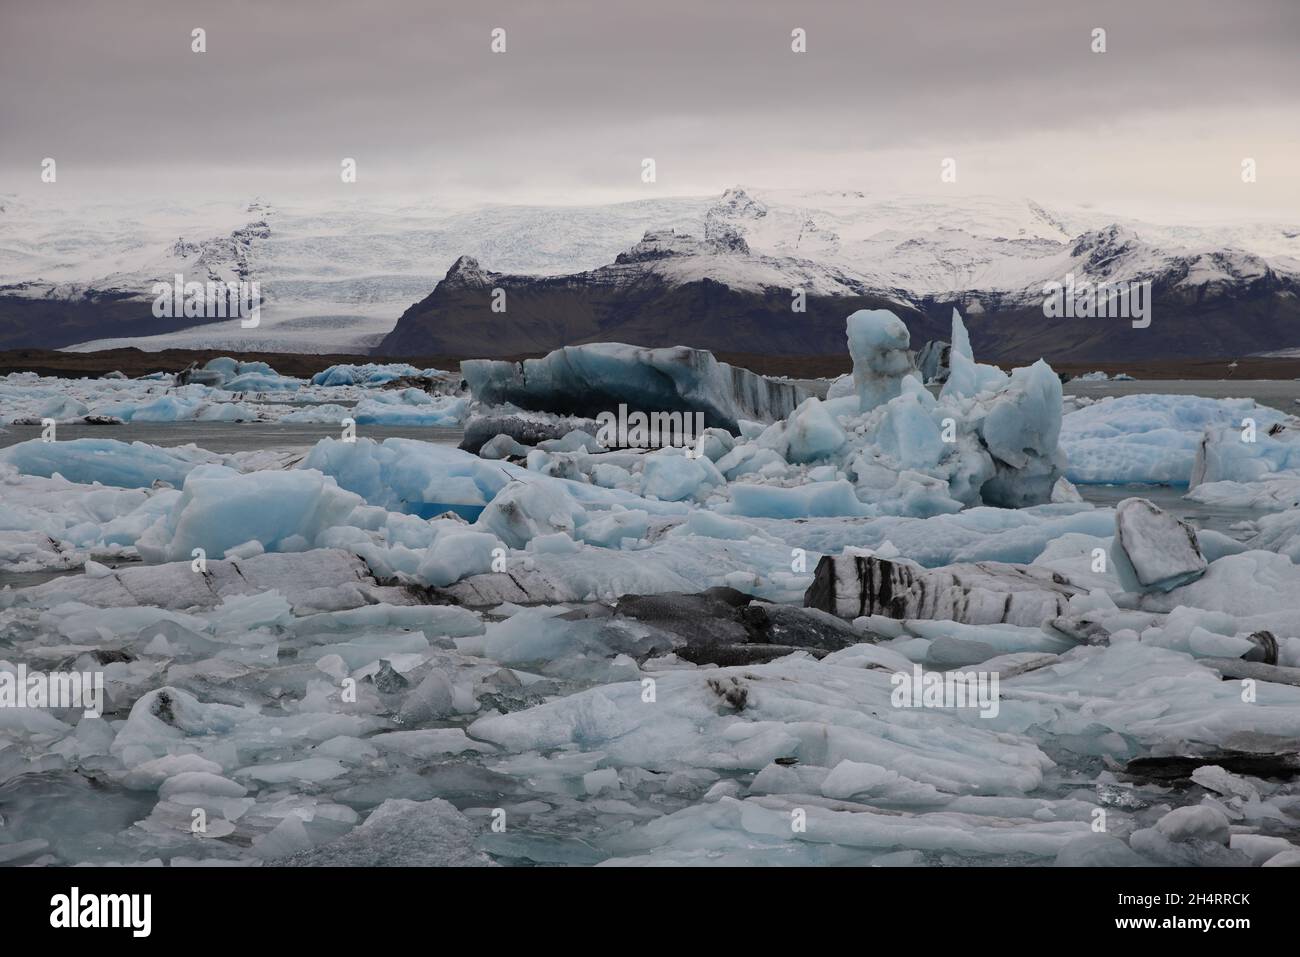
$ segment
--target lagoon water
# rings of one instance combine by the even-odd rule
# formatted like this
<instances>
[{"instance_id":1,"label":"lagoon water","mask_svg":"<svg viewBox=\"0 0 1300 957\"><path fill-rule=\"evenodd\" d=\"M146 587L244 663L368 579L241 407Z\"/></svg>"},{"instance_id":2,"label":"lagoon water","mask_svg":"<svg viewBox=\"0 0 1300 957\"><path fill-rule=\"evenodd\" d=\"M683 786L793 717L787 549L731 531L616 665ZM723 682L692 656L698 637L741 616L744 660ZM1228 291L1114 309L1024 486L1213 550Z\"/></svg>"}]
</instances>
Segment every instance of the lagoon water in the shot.
<instances>
[{"instance_id":1,"label":"lagoon water","mask_svg":"<svg viewBox=\"0 0 1300 957\"><path fill-rule=\"evenodd\" d=\"M194 444L209 451L222 454L263 449L309 449L323 438L340 436L340 428L331 424L306 424L199 422L184 421L172 423L143 423L115 425L61 424L57 427L58 439L65 440L84 438L113 439L125 442L141 442L166 447ZM463 430L425 427L401 427L361 425L356 434L381 441L391 437L411 438L442 444L458 445L463 435ZM12 425L0 432L0 448L41 436L41 426Z\"/></svg>"},{"instance_id":2,"label":"lagoon water","mask_svg":"<svg viewBox=\"0 0 1300 957\"><path fill-rule=\"evenodd\" d=\"M1217 380L1148 380L1092 382L1075 379L1063 385L1065 394L1096 398L1137 394L1178 395L1191 395L1214 399L1231 398L1250 398L1259 403L1289 414L1300 414L1300 380L1227 379Z\"/></svg>"}]
</instances>

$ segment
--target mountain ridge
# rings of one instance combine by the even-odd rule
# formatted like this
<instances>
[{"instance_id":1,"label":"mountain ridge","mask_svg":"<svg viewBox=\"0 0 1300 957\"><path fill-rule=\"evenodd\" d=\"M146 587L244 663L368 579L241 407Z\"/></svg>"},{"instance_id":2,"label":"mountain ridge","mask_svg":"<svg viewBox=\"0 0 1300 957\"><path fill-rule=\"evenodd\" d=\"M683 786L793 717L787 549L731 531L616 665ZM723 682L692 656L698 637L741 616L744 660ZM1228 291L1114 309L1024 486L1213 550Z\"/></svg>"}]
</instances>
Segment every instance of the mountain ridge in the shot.
<instances>
[{"instance_id":1,"label":"mountain ridge","mask_svg":"<svg viewBox=\"0 0 1300 957\"><path fill-rule=\"evenodd\" d=\"M671 230L649 232L605 266L561 276L528 276L486 270L471 258L474 283L463 283L460 272L471 269L463 256L428 296L409 307L374 351L391 355L410 351L463 352L479 343L484 356L510 355L608 339L648 347L683 345L716 350L732 348L741 337L752 351L775 354L830 354L843 337L835 321L858 308L891 308L906 321L915 343L944 336L953 307L974 318L970 331L981 354L997 360L1147 358L1153 353L1179 358L1239 355L1300 343L1300 278L1294 270L1276 267L1264 257L1236 249L1168 250L1143 240L1133 229L1114 223L1079 234L1066 244L1038 237L988 240L985 262L1015 263L1015 270L985 270L985 282L955 283L923 294L896 274L892 282L871 267L854 269L842 255L815 260L757 248L746 239L745 227L768 218L769 208L734 188L707 214L704 238ZM1078 285L1150 283L1155 331L1114 319L1064 320L1047 316L1043 303L1047 284L1068 281ZM901 240L899 247L921 246L925 255L941 258L942 247L917 237ZM964 246L971 235L955 229L953 241ZM806 312L791 308L801 290ZM979 263L968 259L965 269L978 271Z\"/></svg>"},{"instance_id":2,"label":"mountain ridge","mask_svg":"<svg viewBox=\"0 0 1300 957\"><path fill-rule=\"evenodd\" d=\"M1155 324L1184 329L1180 336L1158 332L1122 346L1129 355L1184 345L1235 355L1300 346L1294 333L1296 277L1300 272L1300 228L1276 222L1239 222L1209 226L1153 224L1095 210L1003 198L878 196L853 190L757 190L737 185L714 197L679 197L580 207L489 206L461 209L348 202L322 207L262 202L154 209L51 207L6 197L0 221L0 348L55 346L80 350L121 347L307 352L373 352L407 339L411 309L430 299L462 254L496 275L517 277L508 310L532 301L539 329L511 344L485 334L476 341L496 355L543 351L619 327L663 345L743 341L750 351L842 349L842 342L821 332L823 310L839 313L865 302L913 311L918 336L945 326L952 305L988 329L990 358L1032 348L1041 339L1064 347L1097 339L1096 330L1021 331L1019 322L1041 326L1042 283L1071 273L1101 282L1150 279L1157 291ZM154 319L149 310L149 283L181 271L207 278L213 265L226 277L259 280L265 302L258 330L219 320L187 329L183 321ZM413 353L429 354L456 324L483 328L468 301L424 342L412 335ZM579 301L592 290L624 290L631 296L620 318L610 303ZM789 308L792 287L806 290L811 318L799 326ZM476 355L473 339L461 334L459 351ZM1091 344L1076 358L1107 352ZM1016 321L984 323L990 313Z\"/></svg>"}]
</instances>

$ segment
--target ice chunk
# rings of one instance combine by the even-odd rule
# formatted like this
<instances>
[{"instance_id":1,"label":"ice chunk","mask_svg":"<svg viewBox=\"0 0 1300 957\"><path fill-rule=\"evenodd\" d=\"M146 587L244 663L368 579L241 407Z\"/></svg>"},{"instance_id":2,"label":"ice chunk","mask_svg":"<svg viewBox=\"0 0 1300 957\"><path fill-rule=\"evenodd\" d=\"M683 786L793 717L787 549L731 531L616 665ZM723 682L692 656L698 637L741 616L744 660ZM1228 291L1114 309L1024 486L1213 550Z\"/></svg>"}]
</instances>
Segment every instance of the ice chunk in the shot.
<instances>
[{"instance_id":1,"label":"ice chunk","mask_svg":"<svg viewBox=\"0 0 1300 957\"><path fill-rule=\"evenodd\" d=\"M492 861L475 847L476 825L449 802L436 798L426 801L390 798L370 813L364 823L337 841L278 861L281 866L348 866L369 867L392 866L415 867L492 866Z\"/></svg>"},{"instance_id":2,"label":"ice chunk","mask_svg":"<svg viewBox=\"0 0 1300 957\"><path fill-rule=\"evenodd\" d=\"M902 320L889 310L859 310L849 316L847 322L847 335L849 351L853 361L853 378L860 409L865 412L901 394L901 378L913 368L912 354L908 351L911 336Z\"/></svg>"},{"instance_id":3,"label":"ice chunk","mask_svg":"<svg viewBox=\"0 0 1300 957\"><path fill-rule=\"evenodd\" d=\"M1189 483L1192 488L1208 483L1227 481L1247 483L1260 481L1276 473L1294 473L1300 469L1300 429L1293 420L1285 424L1273 421L1272 415L1257 415L1255 410L1249 410L1249 414L1243 415L1241 421L1228 427L1207 427L1198 444Z\"/></svg>"},{"instance_id":4,"label":"ice chunk","mask_svg":"<svg viewBox=\"0 0 1300 957\"><path fill-rule=\"evenodd\" d=\"M1120 581L1126 590L1136 592L1169 591L1196 579L1205 573L1208 564L1201 552L1194 529L1188 524L1165 512L1146 499L1130 498L1122 501L1116 508L1116 535L1110 552Z\"/></svg>"},{"instance_id":5,"label":"ice chunk","mask_svg":"<svg viewBox=\"0 0 1300 957\"><path fill-rule=\"evenodd\" d=\"M951 351L973 361L974 357L968 333L958 310L954 307L952 312L951 339Z\"/></svg>"},{"instance_id":6,"label":"ice chunk","mask_svg":"<svg viewBox=\"0 0 1300 957\"><path fill-rule=\"evenodd\" d=\"M298 554L269 553L238 561L208 561L206 575L194 572L188 552L184 560L159 566L130 565L115 570L112 576L97 578L82 576L60 577L24 591L24 601L42 603L76 602L93 609L120 608L135 619L134 631L170 620L192 630L206 630L205 622L180 614L179 610L213 609L230 596L255 595L269 605L283 599L299 614L356 609L357 624L409 614L416 609L396 608L374 604L387 599L397 605L413 604L417 599L401 590L380 587L363 560L338 549L316 549ZM85 625L93 634L96 624L112 620L101 611L86 616ZM64 629L83 627L80 616L69 615L61 620ZM268 611L267 604L243 609L260 617ZM111 623L120 630L125 621Z\"/></svg>"},{"instance_id":7,"label":"ice chunk","mask_svg":"<svg viewBox=\"0 0 1300 957\"><path fill-rule=\"evenodd\" d=\"M418 369L406 363L385 364L366 363L364 364L340 364L331 366L313 376L311 383L318 386L343 386L352 385L375 386L400 378L432 378L443 374L438 369Z\"/></svg>"},{"instance_id":8,"label":"ice chunk","mask_svg":"<svg viewBox=\"0 0 1300 957\"><path fill-rule=\"evenodd\" d=\"M826 458L836 453L846 441L846 434L821 401L814 397L806 400L793 412L786 422L785 436L788 449L786 456L789 462L806 463Z\"/></svg>"},{"instance_id":9,"label":"ice chunk","mask_svg":"<svg viewBox=\"0 0 1300 957\"><path fill-rule=\"evenodd\" d=\"M904 394L886 404L884 420L875 436L879 448L891 456L903 467L909 469L935 467L950 447L943 439L940 427L915 394Z\"/></svg>"},{"instance_id":10,"label":"ice chunk","mask_svg":"<svg viewBox=\"0 0 1300 957\"><path fill-rule=\"evenodd\" d=\"M481 458L493 460L502 459L510 457L525 457L528 453L529 449L516 441L508 435L501 433L486 443L479 449L478 453Z\"/></svg>"},{"instance_id":11,"label":"ice chunk","mask_svg":"<svg viewBox=\"0 0 1300 957\"><path fill-rule=\"evenodd\" d=\"M1118 837L1098 832L1075 837L1060 849L1054 862L1057 867L1121 867L1144 866L1147 862Z\"/></svg>"},{"instance_id":12,"label":"ice chunk","mask_svg":"<svg viewBox=\"0 0 1300 957\"><path fill-rule=\"evenodd\" d=\"M109 439L76 439L49 443L34 439L0 450L0 463L9 464L24 474L48 477L56 473L73 482L88 484L96 482L123 488L148 488L159 480L179 486L197 465L219 461L220 457L192 447L162 448L141 442L128 443Z\"/></svg>"},{"instance_id":13,"label":"ice chunk","mask_svg":"<svg viewBox=\"0 0 1300 957\"><path fill-rule=\"evenodd\" d=\"M381 443L360 437L354 442L326 439L319 441L299 467L318 470L336 480L340 487L361 495L372 505L431 519L450 510L471 521L476 520L490 501L513 480L560 489L582 508L636 507L657 514L682 514L687 507L676 503L648 501L628 492L544 476L510 464L483 460L477 456L448 446L393 437Z\"/></svg>"},{"instance_id":14,"label":"ice chunk","mask_svg":"<svg viewBox=\"0 0 1300 957\"><path fill-rule=\"evenodd\" d=\"M968 334L960 315L954 307L952 318L952 346L947 357L949 366L941 397L949 398L974 396L984 391L1002 386L1007 380L1007 375L995 366L982 365L975 362Z\"/></svg>"},{"instance_id":15,"label":"ice chunk","mask_svg":"<svg viewBox=\"0 0 1300 957\"><path fill-rule=\"evenodd\" d=\"M493 568L495 554L505 554L502 544L496 535L482 532L456 530L440 534L433 547L427 549L415 575L426 584L437 586L448 585L467 576L486 572Z\"/></svg>"},{"instance_id":16,"label":"ice chunk","mask_svg":"<svg viewBox=\"0 0 1300 957\"><path fill-rule=\"evenodd\" d=\"M1058 446L1062 419L1062 393L1060 379L1047 364L1040 360L1030 367L1015 369L1007 384L996 393L978 430L997 468L997 475L980 489L985 502L1006 507L1018 507L1047 501L1064 465L1064 458Z\"/></svg>"},{"instance_id":17,"label":"ice chunk","mask_svg":"<svg viewBox=\"0 0 1300 957\"><path fill-rule=\"evenodd\" d=\"M359 438L354 443L325 439L318 443L301 464L301 468L317 470L335 479L340 487L359 494L370 504L427 518L452 510L470 520L476 519L490 499L510 481L511 476L498 466L457 450L412 440L390 439L378 444L371 439Z\"/></svg>"},{"instance_id":18,"label":"ice chunk","mask_svg":"<svg viewBox=\"0 0 1300 957\"><path fill-rule=\"evenodd\" d=\"M169 777L162 782L158 792L160 799L167 800L178 794L186 793L239 798L247 794L247 788L219 774L206 771L184 771Z\"/></svg>"},{"instance_id":19,"label":"ice chunk","mask_svg":"<svg viewBox=\"0 0 1300 957\"><path fill-rule=\"evenodd\" d=\"M731 498L730 506L719 509L739 516L764 516L776 518L801 518L813 516L857 516L869 514L871 509L858 500L851 483L841 480L787 488L774 486L737 483L729 487Z\"/></svg>"},{"instance_id":20,"label":"ice chunk","mask_svg":"<svg viewBox=\"0 0 1300 957\"><path fill-rule=\"evenodd\" d=\"M579 517L585 511L565 491L558 483L531 482L512 480L496 494L477 520L478 525L497 536L512 548L521 549L535 536L560 532L573 535Z\"/></svg>"},{"instance_id":21,"label":"ice chunk","mask_svg":"<svg viewBox=\"0 0 1300 957\"><path fill-rule=\"evenodd\" d=\"M893 561L851 551L839 556L823 556L817 566L814 579L805 596L805 605L849 619L878 614L900 619L942 619L978 625L1003 623L1036 627L1067 612L1069 599L1082 592L1057 574L1037 567L985 562L928 570L907 561Z\"/></svg>"},{"instance_id":22,"label":"ice chunk","mask_svg":"<svg viewBox=\"0 0 1300 957\"><path fill-rule=\"evenodd\" d=\"M1230 838L1230 826L1227 817L1218 809L1209 805L1201 805L1176 808L1160 818L1154 828L1170 841L1179 842L1201 840L1227 846Z\"/></svg>"},{"instance_id":23,"label":"ice chunk","mask_svg":"<svg viewBox=\"0 0 1300 957\"><path fill-rule=\"evenodd\" d=\"M664 449L645 457L641 495L667 501L680 501L698 496L712 486L725 484L725 480L708 457L688 455L680 449Z\"/></svg>"},{"instance_id":24,"label":"ice chunk","mask_svg":"<svg viewBox=\"0 0 1300 957\"><path fill-rule=\"evenodd\" d=\"M361 501L359 496L339 488L332 479L312 470L268 471L244 474L222 466L207 465L193 470L187 478L181 495L170 511L145 533L136 544L142 555L155 562L189 560L194 549L201 548L211 557L221 557L227 549L257 539L267 551L278 551L289 539L301 538L311 542L323 531L342 522Z\"/></svg>"},{"instance_id":25,"label":"ice chunk","mask_svg":"<svg viewBox=\"0 0 1300 957\"><path fill-rule=\"evenodd\" d=\"M371 424L393 426L426 426L440 428L457 428L463 423L468 409L468 399L464 397L442 396L430 401L405 404L371 398L365 398L358 402L351 413L358 425ZM406 391L428 398L427 393L413 389Z\"/></svg>"}]
</instances>

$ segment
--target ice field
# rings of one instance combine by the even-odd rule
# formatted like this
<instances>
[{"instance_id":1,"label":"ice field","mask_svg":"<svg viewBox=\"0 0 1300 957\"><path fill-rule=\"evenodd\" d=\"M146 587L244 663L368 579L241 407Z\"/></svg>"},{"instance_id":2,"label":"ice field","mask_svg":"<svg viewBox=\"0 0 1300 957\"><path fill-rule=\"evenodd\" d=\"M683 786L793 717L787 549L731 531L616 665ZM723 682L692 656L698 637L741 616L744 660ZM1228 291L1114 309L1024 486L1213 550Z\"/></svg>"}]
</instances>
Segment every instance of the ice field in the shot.
<instances>
[{"instance_id":1,"label":"ice field","mask_svg":"<svg viewBox=\"0 0 1300 957\"><path fill-rule=\"evenodd\" d=\"M1300 865L1300 420L1249 399L1143 394L1098 399L1067 395L1046 362L1007 372L979 363L956 313L943 381L922 383L906 328L891 312L860 311L845 322L853 372L820 390L731 368L706 353L606 344L570 347L524 364L470 362L458 373L401 366L335 366L306 381L226 358L173 377L64 380L23 373L0 378L0 428L40 427L47 435L0 447L0 641L0 705L25 692L22 676L71 672L103 675L102 708L0 706L0 864L886 865ZM231 452L118 440L121 424L328 425L332 434L304 450L276 445ZM701 412L707 429L686 446L650 447L636 434L608 449L596 439L595 415L620 404L645 412ZM1137 484L1172 486L1189 501L1249 515L1225 530L1196 529L1138 493L1108 507L1089 503L1081 487ZM367 434L367 427L462 428L465 446ZM102 437L60 438L60 428L100 423Z\"/></svg>"}]
</instances>

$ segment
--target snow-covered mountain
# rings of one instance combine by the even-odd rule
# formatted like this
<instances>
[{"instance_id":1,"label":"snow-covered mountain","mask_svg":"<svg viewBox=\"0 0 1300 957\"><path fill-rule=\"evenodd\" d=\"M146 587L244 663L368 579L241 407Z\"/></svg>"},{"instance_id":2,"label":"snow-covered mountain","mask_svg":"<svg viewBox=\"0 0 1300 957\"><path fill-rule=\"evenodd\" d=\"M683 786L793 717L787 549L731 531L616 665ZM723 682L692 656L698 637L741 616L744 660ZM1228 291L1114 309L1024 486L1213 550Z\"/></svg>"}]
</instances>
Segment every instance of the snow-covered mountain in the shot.
<instances>
[{"instance_id":1,"label":"snow-covered mountain","mask_svg":"<svg viewBox=\"0 0 1300 957\"><path fill-rule=\"evenodd\" d=\"M828 355L840 348L842 316L856 308L889 307L903 317L917 341L944 335L952 307L972 317L971 332L981 351L996 359L1060 358L1078 360L1243 355L1300 343L1300 262L1289 256L1268 257L1234 247L1163 245L1198 234L1160 226L1142 231L1112 222L1070 236L1066 215L1049 213L1040 205L983 200L966 207L943 207L931 202L873 202L857 194L764 196L733 188L706 211L701 232L651 231L605 266L561 276L531 276L495 271L473 259L460 260L431 294L407 310L377 351L386 355L430 353L512 355L603 339L656 347L683 344L720 351ZM1137 327L1123 319L1051 318L1044 312L1044 287L1069 278L1076 286L1149 282L1150 318L1160 322ZM1287 229L1260 234L1276 248L1291 249ZM505 292L504 308L491 309L496 289ZM797 293L802 296L802 312L792 307Z\"/></svg>"},{"instance_id":2,"label":"snow-covered mountain","mask_svg":"<svg viewBox=\"0 0 1300 957\"><path fill-rule=\"evenodd\" d=\"M986 293L1004 297L1023 293L1041 301L1042 284L1070 273L1100 281L1151 278L1172 271L1185 271L1185 284L1228 283L1260 277L1269 268L1290 276L1300 273L1300 227L1262 224L1198 227L1137 222L1086 210L1048 210L1036 203L983 198L947 203L921 199L874 200L860 193L810 194L773 191L764 203L743 189L732 189L706 215L707 228L735 230L753 253L813 260L839 269L862 285L913 301Z\"/></svg>"},{"instance_id":3,"label":"snow-covered mountain","mask_svg":"<svg viewBox=\"0 0 1300 957\"><path fill-rule=\"evenodd\" d=\"M385 336L406 306L427 294L459 256L467 252L516 271L541 274L593 267L614 257L650 228L702 227L710 199L656 200L596 207L487 207L467 209L351 201L330 206L234 202L165 206L128 202L84 204L0 195L0 347L71 347L81 350L133 346L148 350L180 348L299 352L364 352ZM240 236L251 239L230 262L245 279L259 281L264 302L258 329L243 329L237 321L185 327L183 320L155 319L151 310L153 282L170 282L178 271L189 280L204 281L223 250L229 254ZM233 268L214 278L239 278Z\"/></svg>"},{"instance_id":4,"label":"snow-covered mountain","mask_svg":"<svg viewBox=\"0 0 1300 957\"><path fill-rule=\"evenodd\" d=\"M599 288L611 308L623 296L625 334L654 325L649 312L667 295L693 319L677 328L660 321L657 332L686 342L705 325L749 351L783 351L792 344L835 353L816 334L800 338L789 313L790 288L800 288L842 319L845 298L889 302L942 323L951 304L977 315L1016 317L1014 330L995 320L971 329L990 356L1007 355L991 338L1023 343L1023 319L1041 316L1042 285L1068 274L1095 281L1152 280L1161 314L1180 321L1212 311L1212 325L1238 312L1258 328L1225 344L1213 329L1189 345L1239 354L1300 345L1300 335L1278 342L1296 315L1296 284L1300 269L1300 227L1292 223L1190 224L1140 221L1093 209L988 197L885 197L862 193L732 188L719 197L669 198L599 206L494 206L460 209L402 203L278 204L263 201L182 206L54 203L44 195L0 198L0 347L31 346L243 349L251 351L358 352L380 345L427 354L457 349L496 354L552 348L581 329L581 316L560 317L556 309L578 310L582 289ZM427 334L413 325L407 308L424 301L463 255L487 273L509 277L514 289L552 296L530 331L520 295L485 337L473 301L430 326L464 326L458 336ZM178 271L190 279L258 279L264 300L261 326L247 330L231 320L181 328L181 320L155 320L148 308L153 281L169 281ZM721 288L747 299L760 298L785 327L716 309ZM1154 348L1158 337L1150 334L1132 348ZM1082 327L1073 338L1088 339L1094 331ZM606 334L608 322L587 331Z\"/></svg>"}]
</instances>

